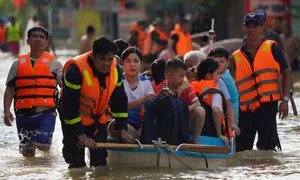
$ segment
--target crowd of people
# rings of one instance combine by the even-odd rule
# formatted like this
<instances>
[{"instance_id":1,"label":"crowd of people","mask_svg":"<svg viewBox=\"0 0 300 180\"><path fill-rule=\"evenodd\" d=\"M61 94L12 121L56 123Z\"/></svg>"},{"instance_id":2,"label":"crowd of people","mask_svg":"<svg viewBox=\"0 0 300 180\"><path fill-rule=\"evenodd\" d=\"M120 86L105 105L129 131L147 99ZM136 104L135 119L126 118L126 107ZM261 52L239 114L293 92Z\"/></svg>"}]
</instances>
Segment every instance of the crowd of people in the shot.
<instances>
[{"instance_id":1,"label":"crowd of people","mask_svg":"<svg viewBox=\"0 0 300 180\"><path fill-rule=\"evenodd\" d=\"M276 116L279 111L279 118L285 118L288 114L288 105L291 80L290 69L283 51L275 41L263 38L265 32L264 21L264 15L257 12L248 14L244 18L242 28L245 33L245 41L241 48L235 51L232 55L234 62L235 75L233 80L228 69L230 54L224 47L216 47L210 50L208 56L198 50L193 50L190 32L190 21L183 19L180 23L175 25L174 30L168 36L163 30L163 22L157 18L149 28L148 33L144 33L147 24L142 20L136 23L130 32L128 41L120 39L113 41L105 37L101 37L92 42L95 30L91 25L87 29L87 35L82 38L80 45L80 54L68 60L64 66L59 62L55 60L55 56L45 51L48 45L49 33L44 27L39 26L31 28L27 33L27 43L30 47L30 52L19 56L12 66L7 79L4 97L4 121L7 126L11 126L13 118L10 108L13 99L17 127L20 140L20 152L25 156L34 156L36 148L47 152L51 146L57 108L61 122L63 137L63 156L70 168L77 168L86 166L84 158L84 147L90 148L90 166L99 166L106 165L107 153L105 149L96 147L98 142L107 142L108 137L123 143L134 143L136 138L141 140L148 110L145 104L162 97L173 97L181 100L188 111L187 118L188 129L194 135L186 143L201 144L198 136L209 134L222 140L225 146L230 145L228 140L235 131L237 151L252 150L256 133L258 132L257 148L261 150L274 150L281 147L277 132ZM160 52L167 47L169 54L167 59L157 59ZM205 125L211 121L211 128ZM62 87L59 93L57 86Z\"/></svg>"}]
</instances>

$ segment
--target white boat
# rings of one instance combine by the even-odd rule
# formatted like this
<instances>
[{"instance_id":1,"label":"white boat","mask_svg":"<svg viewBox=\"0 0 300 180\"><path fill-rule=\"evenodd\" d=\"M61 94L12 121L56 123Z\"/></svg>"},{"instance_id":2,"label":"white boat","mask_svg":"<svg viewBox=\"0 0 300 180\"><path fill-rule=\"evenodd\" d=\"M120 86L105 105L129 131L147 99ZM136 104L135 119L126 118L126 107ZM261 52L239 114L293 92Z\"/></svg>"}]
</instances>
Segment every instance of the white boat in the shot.
<instances>
[{"instance_id":1,"label":"white boat","mask_svg":"<svg viewBox=\"0 0 300 180\"><path fill-rule=\"evenodd\" d=\"M199 152L194 152L187 150L180 150L180 146L188 145L184 144L179 145L177 149L169 150L166 148L143 148L141 144L141 148L108 148L108 165L114 166L139 167L158 167L181 168L195 169L212 168L217 168L227 166L228 162L228 159L235 155L235 139L233 136L230 140L230 149L229 153L225 154L221 153L209 153L206 149L205 153ZM206 146L213 151L210 152L217 152L213 150L225 146L222 140L218 138L203 136L199 138L201 145L194 145L188 144L189 146L200 147L204 147Z\"/></svg>"}]
</instances>

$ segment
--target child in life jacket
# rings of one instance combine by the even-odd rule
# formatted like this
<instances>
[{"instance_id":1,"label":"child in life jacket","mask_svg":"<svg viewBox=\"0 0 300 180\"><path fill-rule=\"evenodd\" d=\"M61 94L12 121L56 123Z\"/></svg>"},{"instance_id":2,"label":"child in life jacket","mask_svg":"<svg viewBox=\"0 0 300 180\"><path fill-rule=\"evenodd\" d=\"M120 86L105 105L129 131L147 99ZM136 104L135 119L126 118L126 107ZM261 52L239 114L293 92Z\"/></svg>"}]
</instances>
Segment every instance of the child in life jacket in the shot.
<instances>
[{"instance_id":1,"label":"child in life jacket","mask_svg":"<svg viewBox=\"0 0 300 180\"><path fill-rule=\"evenodd\" d=\"M191 86L194 92L201 94L205 91L211 88L214 88L219 89L218 85L217 84L220 77L220 72L219 68L220 66L218 62L211 58L207 58L198 65L197 70L196 77L196 81L191 82ZM211 93L205 96L204 96L202 100L208 104L211 107L212 111L212 118L214 122L217 137L223 140L226 146L229 144L228 139L223 132L223 135L222 132L222 126L224 118L223 111L223 104L221 95L217 93Z\"/></svg>"},{"instance_id":2,"label":"child in life jacket","mask_svg":"<svg viewBox=\"0 0 300 180\"><path fill-rule=\"evenodd\" d=\"M184 79L186 75L187 68L183 61L176 57L173 58L167 61L166 66L165 75L166 81L162 82L158 89L158 93L159 92L164 89L168 89L169 90L168 94L174 95L175 94L185 102L188 106L190 112L189 121L189 129L193 130L194 135L193 136L193 140L192 140L194 144L199 144L199 140L198 139L200 136L202 129L204 125L205 117L205 111L203 107L201 107L201 105L196 95L190 86L188 82L184 81Z\"/></svg>"},{"instance_id":3,"label":"child in life jacket","mask_svg":"<svg viewBox=\"0 0 300 180\"><path fill-rule=\"evenodd\" d=\"M141 134L142 124L142 119L144 114L144 110L143 106L145 102L155 97L153 89L151 84L151 80L140 74L141 68L142 70L143 59L141 51L136 47L131 46L124 50L121 57L122 62L124 69L124 73L123 78L124 88L128 98L128 123L127 121L128 132L132 137L134 139L139 139ZM113 132L110 135L114 134L113 131L113 128L110 128L109 132Z\"/></svg>"},{"instance_id":4,"label":"child in life jacket","mask_svg":"<svg viewBox=\"0 0 300 180\"><path fill-rule=\"evenodd\" d=\"M227 70L229 63L229 53L225 48L221 47L215 47L210 51L208 56L212 57L217 61L218 61L220 65L220 69L221 77L224 81L228 89L231 99L230 99L235 112L236 120L236 124L238 124L239 110L239 93L235 84L235 82L232 77L228 69Z\"/></svg>"}]
</instances>

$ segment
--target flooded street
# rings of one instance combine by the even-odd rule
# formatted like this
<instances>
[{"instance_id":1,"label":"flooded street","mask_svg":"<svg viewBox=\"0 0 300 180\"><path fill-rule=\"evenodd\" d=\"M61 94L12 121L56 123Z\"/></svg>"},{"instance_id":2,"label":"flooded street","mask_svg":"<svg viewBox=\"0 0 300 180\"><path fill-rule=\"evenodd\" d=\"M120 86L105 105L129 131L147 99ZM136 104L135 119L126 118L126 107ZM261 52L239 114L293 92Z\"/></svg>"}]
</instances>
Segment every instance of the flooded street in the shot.
<instances>
[{"instance_id":1,"label":"flooded street","mask_svg":"<svg viewBox=\"0 0 300 180\"><path fill-rule=\"evenodd\" d=\"M73 170L68 170L61 153L62 143L62 135L59 118L57 118L53 141L53 145L50 154L37 153L37 157L33 158L24 158L18 151L18 142L17 131L15 123L10 127L5 126L3 122L3 107L1 104L0 111L1 115L0 132L0 179L11 179L15 180L24 179L70 179L74 180L81 179L87 180L98 179L238 179L289 179L300 179L300 119L292 115L291 106L289 117L284 120L278 120L278 131L283 151L278 153L261 151L251 151L239 153L230 160L229 167L219 168L221 169L205 170L206 169L196 171L184 169L152 168L128 168L112 167L90 168L77 169ZM2 104L5 85L6 77L14 59L1 59L0 74L0 100ZM64 64L68 57L60 55L58 59ZM299 111L300 109L300 98L295 99Z\"/></svg>"}]
</instances>

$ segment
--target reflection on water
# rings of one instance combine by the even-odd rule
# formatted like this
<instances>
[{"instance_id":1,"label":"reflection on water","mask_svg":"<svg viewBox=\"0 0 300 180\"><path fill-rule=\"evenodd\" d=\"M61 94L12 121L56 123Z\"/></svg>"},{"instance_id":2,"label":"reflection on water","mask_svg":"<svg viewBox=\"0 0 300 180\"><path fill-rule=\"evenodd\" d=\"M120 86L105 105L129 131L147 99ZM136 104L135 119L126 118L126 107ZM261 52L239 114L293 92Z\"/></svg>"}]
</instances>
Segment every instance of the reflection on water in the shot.
<instances>
[{"instance_id":1,"label":"reflection on water","mask_svg":"<svg viewBox=\"0 0 300 180\"><path fill-rule=\"evenodd\" d=\"M0 123L0 179L11 179L15 180L22 179L49 179L92 180L97 179L101 180L112 179L112 180L119 179L234 179L238 180L243 179L300 179L300 141L299 137L300 125L299 119L290 115L286 120L278 120L278 132L283 150L282 152L250 151L239 153L229 160L229 167L209 170L204 169L200 170L175 169L161 168L143 168L109 167L85 168L68 170L67 165L63 160L61 152L62 144L61 145L62 136L59 119L57 120L52 149L50 150L49 154L45 154L39 151L36 152L37 157L31 158L24 158L18 151L18 143L17 132L15 122L12 127L6 127L4 123ZM0 90L0 100L2 103L6 77L13 60L11 59L3 59L0 68L0 83L2 83ZM64 62L68 57L61 56L57 59ZM3 120L3 109L0 109L0 116ZM300 105L300 99L296 99L296 104Z\"/></svg>"}]
</instances>

